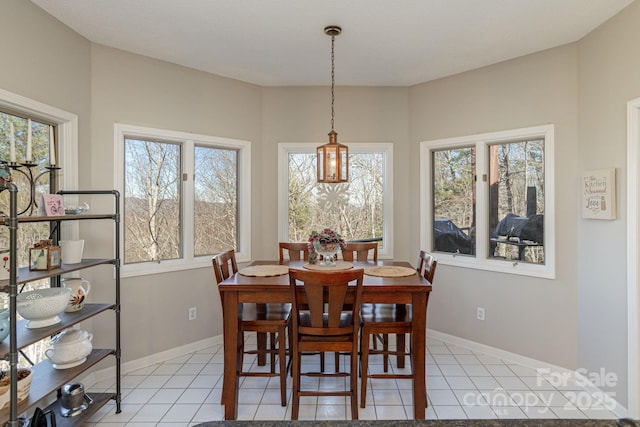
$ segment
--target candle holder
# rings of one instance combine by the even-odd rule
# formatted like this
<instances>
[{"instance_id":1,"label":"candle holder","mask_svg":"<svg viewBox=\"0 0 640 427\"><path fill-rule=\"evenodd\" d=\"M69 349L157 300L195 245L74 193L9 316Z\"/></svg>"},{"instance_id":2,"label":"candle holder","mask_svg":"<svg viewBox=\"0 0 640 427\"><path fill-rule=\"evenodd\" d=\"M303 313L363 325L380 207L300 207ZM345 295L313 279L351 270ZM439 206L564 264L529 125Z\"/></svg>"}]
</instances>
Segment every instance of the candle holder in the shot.
<instances>
[{"instance_id":1,"label":"candle holder","mask_svg":"<svg viewBox=\"0 0 640 427\"><path fill-rule=\"evenodd\" d=\"M7 165L10 169L21 174L27 178L30 193L29 197L29 201L25 209L18 213L18 216L22 215L26 213L30 216L34 215L34 210L37 214L38 203L36 199L36 186L41 177L42 177L49 173L49 187L51 192L55 191L56 187L56 171L62 168L55 165L49 165L44 167L44 170L38 173L34 170L39 164L31 162L20 163L14 162L8 162Z\"/></svg>"}]
</instances>

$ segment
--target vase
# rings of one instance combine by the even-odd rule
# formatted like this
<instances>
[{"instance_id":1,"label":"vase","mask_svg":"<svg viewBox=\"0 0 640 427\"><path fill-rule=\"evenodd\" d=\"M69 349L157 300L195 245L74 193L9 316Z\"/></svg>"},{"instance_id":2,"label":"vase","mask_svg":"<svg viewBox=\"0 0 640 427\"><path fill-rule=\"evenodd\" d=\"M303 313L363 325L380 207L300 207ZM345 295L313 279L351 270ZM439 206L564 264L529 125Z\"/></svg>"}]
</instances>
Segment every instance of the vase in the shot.
<instances>
[{"instance_id":1,"label":"vase","mask_svg":"<svg viewBox=\"0 0 640 427\"><path fill-rule=\"evenodd\" d=\"M321 243L317 241L313 244L318 254L322 256L322 258L318 264L322 266L335 266L337 253L339 249L339 243Z\"/></svg>"}]
</instances>

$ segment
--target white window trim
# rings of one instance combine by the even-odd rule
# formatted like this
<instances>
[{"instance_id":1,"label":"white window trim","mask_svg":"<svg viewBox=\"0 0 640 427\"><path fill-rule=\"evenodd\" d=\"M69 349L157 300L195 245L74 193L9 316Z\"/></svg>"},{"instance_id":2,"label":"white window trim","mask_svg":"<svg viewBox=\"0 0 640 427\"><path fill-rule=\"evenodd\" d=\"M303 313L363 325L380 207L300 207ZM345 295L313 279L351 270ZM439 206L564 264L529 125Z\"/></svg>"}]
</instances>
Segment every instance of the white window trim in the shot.
<instances>
[{"instance_id":1,"label":"white window trim","mask_svg":"<svg viewBox=\"0 0 640 427\"><path fill-rule=\"evenodd\" d=\"M383 212L384 217L383 224L383 249L378 252L379 259L393 259L393 244L393 151L393 143L351 143L347 145L350 153L361 153L382 152L385 156L384 172L385 176L383 187L383 201L384 205ZM278 237L279 241L289 241L288 230L288 157L289 153L308 153L315 154L317 146L323 143L278 143Z\"/></svg>"},{"instance_id":2,"label":"white window trim","mask_svg":"<svg viewBox=\"0 0 640 427\"><path fill-rule=\"evenodd\" d=\"M200 143L239 150L238 192L239 215L238 228L239 234L238 239L239 247L235 254L237 262L247 262L251 260L251 196L250 192L251 172L251 142L247 141L176 131L116 123L114 127L114 187L124 195L124 137L157 138L168 140L190 142L196 144ZM185 245L182 258L174 260L163 260L159 262L148 262L123 265L121 271L122 277L129 277L185 270L194 268L211 267L211 255L195 257L193 253L192 239L186 236L193 236L193 209L187 203L183 203L182 219L184 219L183 228ZM189 178L187 182L183 182L183 197L193 199L193 181L194 171L186 166L183 160L182 165L182 173L188 174ZM124 239L120 241L120 253L124 255ZM124 221L120 222L121 236L124 236ZM193 156L192 152L184 150L182 156ZM121 197L121 212L124 212L124 197Z\"/></svg>"},{"instance_id":3,"label":"white window trim","mask_svg":"<svg viewBox=\"0 0 640 427\"><path fill-rule=\"evenodd\" d=\"M59 189L73 190L78 188L78 116L55 107L0 89L0 107L33 117L37 117L55 124L57 128L58 167L62 168L58 170ZM79 234L79 227L78 222L70 222L62 231L62 239L77 239Z\"/></svg>"},{"instance_id":4,"label":"white window trim","mask_svg":"<svg viewBox=\"0 0 640 427\"><path fill-rule=\"evenodd\" d=\"M450 148L476 146L477 185L476 190L477 207L476 212L476 235L477 240L475 257L437 252L438 263L446 265L553 279L555 278L555 230L554 137L554 125L542 125L533 127L420 142L421 169L420 174L420 202L421 220L420 224L421 246L432 252L432 225L433 220L432 203L432 164L431 155L432 151ZM487 144L534 138L545 138L545 192L544 235L545 265L512 261L496 260L488 258L488 208L488 186L484 184L481 178L484 174L488 174Z\"/></svg>"}]
</instances>

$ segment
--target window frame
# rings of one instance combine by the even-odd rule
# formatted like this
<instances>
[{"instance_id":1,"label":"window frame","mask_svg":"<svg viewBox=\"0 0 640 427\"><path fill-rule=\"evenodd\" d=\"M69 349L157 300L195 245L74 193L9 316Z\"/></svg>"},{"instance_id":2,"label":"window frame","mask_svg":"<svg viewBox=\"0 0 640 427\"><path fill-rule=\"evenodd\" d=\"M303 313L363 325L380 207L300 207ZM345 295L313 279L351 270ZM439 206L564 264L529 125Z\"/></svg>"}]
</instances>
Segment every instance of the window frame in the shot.
<instances>
[{"instance_id":1,"label":"window frame","mask_svg":"<svg viewBox=\"0 0 640 427\"><path fill-rule=\"evenodd\" d=\"M420 216L421 220L420 225L421 247L433 252L433 231L432 152L438 150L474 146L476 150L476 257L442 252L436 253L439 263L445 265L544 278L555 279L555 209L554 124L441 139L420 141L421 166L420 171ZM545 185L544 240L545 264L535 264L489 258L489 184L481 177L489 175L488 145L535 138L544 138L544 162Z\"/></svg>"},{"instance_id":2,"label":"window frame","mask_svg":"<svg viewBox=\"0 0 640 427\"><path fill-rule=\"evenodd\" d=\"M375 152L384 154L384 167L383 200L383 247L378 253L378 259L393 259L393 244L393 143L351 143L347 144L350 154ZM297 143L278 143L278 241L289 241L288 228L288 157L289 153L303 153L316 154L316 146L323 144Z\"/></svg>"},{"instance_id":3,"label":"window frame","mask_svg":"<svg viewBox=\"0 0 640 427\"><path fill-rule=\"evenodd\" d=\"M195 145L238 150L238 247L236 251L237 262L246 262L251 260L251 196L250 192L251 174L251 142L242 140L147 127L117 123L114 127L114 187L124 195L124 150L125 138L158 139L181 144L181 173L187 175L187 180L182 179L181 205L183 257L169 260L153 261L122 265L121 272L122 277L131 277L144 275L186 270L197 268L210 267L211 255L194 256L194 215L193 204L195 195L194 184L194 169L193 158ZM124 220L120 224L120 251L124 255ZM120 197L121 210L124 216L124 197Z\"/></svg>"},{"instance_id":4,"label":"window frame","mask_svg":"<svg viewBox=\"0 0 640 427\"><path fill-rule=\"evenodd\" d=\"M58 188L63 189L78 189L78 116L74 114L58 108L14 93L0 88L0 109L9 113L23 115L32 119L56 125L56 154L57 160L56 165L61 169L55 170ZM61 235L62 240L79 239L79 221L70 221L62 228ZM65 200L70 203L77 199L67 196Z\"/></svg>"},{"instance_id":5,"label":"window frame","mask_svg":"<svg viewBox=\"0 0 640 427\"><path fill-rule=\"evenodd\" d=\"M0 107L54 124L56 125L57 164L61 169L57 175L59 187L64 189L77 188L78 184L78 116L55 107L0 89ZM70 227L63 231L63 238L73 238L74 234L70 234L68 230L75 229L75 238L77 238L78 228L76 223L74 227Z\"/></svg>"}]
</instances>

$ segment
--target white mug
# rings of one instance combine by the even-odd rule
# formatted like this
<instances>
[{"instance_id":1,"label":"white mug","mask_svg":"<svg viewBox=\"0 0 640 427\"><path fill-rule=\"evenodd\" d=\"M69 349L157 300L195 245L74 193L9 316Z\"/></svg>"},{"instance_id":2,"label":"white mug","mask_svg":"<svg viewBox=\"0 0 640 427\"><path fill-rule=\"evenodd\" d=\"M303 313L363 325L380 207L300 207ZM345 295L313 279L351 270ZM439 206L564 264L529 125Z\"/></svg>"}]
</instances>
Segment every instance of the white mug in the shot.
<instances>
[{"instance_id":1,"label":"white mug","mask_svg":"<svg viewBox=\"0 0 640 427\"><path fill-rule=\"evenodd\" d=\"M59 242L61 249L62 262L66 264L76 264L82 261L83 248L84 244L84 240L63 240Z\"/></svg>"}]
</instances>

